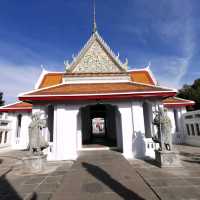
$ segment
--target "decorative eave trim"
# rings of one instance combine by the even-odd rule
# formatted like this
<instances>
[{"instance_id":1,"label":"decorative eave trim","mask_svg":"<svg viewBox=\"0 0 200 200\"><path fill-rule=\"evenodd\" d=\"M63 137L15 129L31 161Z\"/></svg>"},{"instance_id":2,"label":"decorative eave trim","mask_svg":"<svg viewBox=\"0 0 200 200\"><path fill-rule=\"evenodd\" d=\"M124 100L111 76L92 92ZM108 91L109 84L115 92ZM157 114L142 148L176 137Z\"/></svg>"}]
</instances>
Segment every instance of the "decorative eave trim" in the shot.
<instances>
[{"instance_id":1,"label":"decorative eave trim","mask_svg":"<svg viewBox=\"0 0 200 200\"><path fill-rule=\"evenodd\" d=\"M0 113L4 112L7 113L22 112L31 112L32 111L32 107L23 107L21 108L3 108L1 109L0 107Z\"/></svg>"},{"instance_id":2,"label":"decorative eave trim","mask_svg":"<svg viewBox=\"0 0 200 200\"><path fill-rule=\"evenodd\" d=\"M56 101L73 100L98 100L115 99L119 99L144 98L152 98L159 97L164 98L176 95L176 92L172 91L156 91L152 92L141 92L113 93L109 93L91 94L82 94L64 95L28 95L20 97L19 98L20 100L25 101L54 101L52 100Z\"/></svg>"},{"instance_id":3,"label":"decorative eave trim","mask_svg":"<svg viewBox=\"0 0 200 200\"><path fill-rule=\"evenodd\" d=\"M191 106L195 104L196 103L164 103L162 104L166 107L182 107Z\"/></svg>"},{"instance_id":4,"label":"decorative eave trim","mask_svg":"<svg viewBox=\"0 0 200 200\"><path fill-rule=\"evenodd\" d=\"M84 46L80 51L78 54L72 61L69 65L68 71L73 72L73 71L75 68L77 63L79 62L83 55L87 50L90 46L91 44L95 39L96 38L107 52L109 55L116 63L120 69L120 70L125 71L128 69L125 69L124 65L115 54L108 45L99 34L97 31L96 32L92 34L92 35Z\"/></svg>"}]
</instances>

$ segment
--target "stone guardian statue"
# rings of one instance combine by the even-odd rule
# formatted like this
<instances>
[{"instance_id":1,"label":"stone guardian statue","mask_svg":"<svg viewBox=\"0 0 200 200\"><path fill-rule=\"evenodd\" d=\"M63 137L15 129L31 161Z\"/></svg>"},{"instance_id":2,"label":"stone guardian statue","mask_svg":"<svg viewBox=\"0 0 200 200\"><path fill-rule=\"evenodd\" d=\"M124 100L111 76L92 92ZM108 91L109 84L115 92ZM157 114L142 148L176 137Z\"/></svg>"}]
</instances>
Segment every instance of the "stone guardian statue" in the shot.
<instances>
[{"instance_id":1,"label":"stone guardian statue","mask_svg":"<svg viewBox=\"0 0 200 200\"><path fill-rule=\"evenodd\" d=\"M42 135L42 129L46 127L47 121L45 119L41 119L41 113L34 113L32 116L32 121L29 126L29 150L31 153L32 154L37 155L41 155L43 154L42 150L48 147L48 143Z\"/></svg>"},{"instance_id":2,"label":"stone guardian statue","mask_svg":"<svg viewBox=\"0 0 200 200\"><path fill-rule=\"evenodd\" d=\"M153 124L156 125L157 129L157 135L156 139L153 138L154 142L156 140L160 145L160 150L164 150L171 151L172 149L172 138L171 133L172 135L172 126L171 121L167 114L167 109L165 108L159 108L159 110L156 115L153 121Z\"/></svg>"}]
</instances>

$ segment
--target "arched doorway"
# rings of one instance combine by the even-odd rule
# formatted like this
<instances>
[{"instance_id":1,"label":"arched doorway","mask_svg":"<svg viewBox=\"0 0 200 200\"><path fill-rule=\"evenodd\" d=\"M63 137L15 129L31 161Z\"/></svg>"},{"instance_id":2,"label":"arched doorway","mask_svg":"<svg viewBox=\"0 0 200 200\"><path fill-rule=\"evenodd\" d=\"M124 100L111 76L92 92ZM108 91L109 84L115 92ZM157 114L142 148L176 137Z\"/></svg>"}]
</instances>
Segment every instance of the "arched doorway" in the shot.
<instances>
[{"instance_id":1,"label":"arched doorway","mask_svg":"<svg viewBox=\"0 0 200 200\"><path fill-rule=\"evenodd\" d=\"M118 114L117 116L118 111L117 107L111 105L105 104L96 104L94 105L89 105L85 107L81 108L80 112L81 114L81 121L82 143L82 147L92 147L117 147L120 139L121 141L123 137L119 137L120 131L116 128L119 127L116 123L116 122L120 121L120 124L122 120L117 120Z\"/></svg>"}]
</instances>

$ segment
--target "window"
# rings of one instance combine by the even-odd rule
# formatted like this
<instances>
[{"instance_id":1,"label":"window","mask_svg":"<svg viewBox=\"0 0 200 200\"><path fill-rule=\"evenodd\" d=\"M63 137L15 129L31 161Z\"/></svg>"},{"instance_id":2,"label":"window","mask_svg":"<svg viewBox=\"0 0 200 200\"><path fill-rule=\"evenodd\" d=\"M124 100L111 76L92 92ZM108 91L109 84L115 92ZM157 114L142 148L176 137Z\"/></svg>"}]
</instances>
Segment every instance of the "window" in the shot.
<instances>
[{"instance_id":1,"label":"window","mask_svg":"<svg viewBox=\"0 0 200 200\"><path fill-rule=\"evenodd\" d=\"M186 124L187 132L188 136L190 136L190 131L189 124Z\"/></svg>"},{"instance_id":2,"label":"window","mask_svg":"<svg viewBox=\"0 0 200 200\"><path fill-rule=\"evenodd\" d=\"M192 119L194 117L191 115L187 115L189 116L185 116L185 119Z\"/></svg>"},{"instance_id":3,"label":"window","mask_svg":"<svg viewBox=\"0 0 200 200\"><path fill-rule=\"evenodd\" d=\"M48 120L47 118L48 122L49 138L49 141L52 142L53 142L53 136L54 122L54 106L53 105L49 105L48 108Z\"/></svg>"},{"instance_id":4,"label":"window","mask_svg":"<svg viewBox=\"0 0 200 200\"><path fill-rule=\"evenodd\" d=\"M191 124L192 135L195 136L195 133L194 124Z\"/></svg>"},{"instance_id":5,"label":"window","mask_svg":"<svg viewBox=\"0 0 200 200\"><path fill-rule=\"evenodd\" d=\"M196 125L197 135L200 136L200 128L198 123L196 123Z\"/></svg>"},{"instance_id":6,"label":"window","mask_svg":"<svg viewBox=\"0 0 200 200\"><path fill-rule=\"evenodd\" d=\"M19 138L20 137L21 123L22 119L22 115L20 113L17 117L17 130L16 137Z\"/></svg>"},{"instance_id":7,"label":"window","mask_svg":"<svg viewBox=\"0 0 200 200\"><path fill-rule=\"evenodd\" d=\"M6 130L5 132L4 139L4 143L7 143L7 136L8 132Z\"/></svg>"},{"instance_id":8,"label":"window","mask_svg":"<svg viewBox=\"0 0 200 200\"><path fill-rule=\"evenodd\" d=\"M196 114L195 117L196 118L200 118L200 114Z\"/></svg>"},{"instance_id":9,"label":"window","mask_svg":"<svg viewBox=\"0 0 200 200\"><path fill-rule=\"evenodd\" d=\"M0 145L2 141L3 131L0 131Z\"/></svg>"},{"instance_id":10,"label":"window","mask_svg":"<svg viewBox=\"0 0 200 200\"><path fill-rule=\"evenodd\" d=\"M177 109L174 109L174 113L175 127L177 133L179 130L178 117L178 113Z\"/></svg>"}]
</instances>

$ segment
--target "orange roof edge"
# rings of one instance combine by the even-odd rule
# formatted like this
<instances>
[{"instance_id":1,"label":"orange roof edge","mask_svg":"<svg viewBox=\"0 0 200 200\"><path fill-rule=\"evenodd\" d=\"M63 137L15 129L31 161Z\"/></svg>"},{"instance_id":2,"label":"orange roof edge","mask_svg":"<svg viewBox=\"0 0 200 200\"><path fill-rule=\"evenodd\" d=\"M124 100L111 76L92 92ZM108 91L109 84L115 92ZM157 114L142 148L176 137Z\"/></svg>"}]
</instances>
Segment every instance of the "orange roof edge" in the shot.
<instances>
[{"instance_id":1,"label":"orange roof edge","mask_svg":"<svg viewBox=\"0 0 200 200\"><path fill-rule=\"evenodd\" d=\"M18 112L16 111L21 112L31 112L32 110L32 104L20 101L21 102L17 102L10 104L0 107L0 111L1 113L4 112Z\"/></svg>"},{"instance_id":2,"label":"orange roof edge","mask_svg":"<svg viewBox=\"0 0 200 200\"><path fill-rule=\"evenodd\" d=\"M195 102L191 100L184 99L176 97L170 97L164 100L163 101L163 105L167 107L185 106L183 107L187 106L190 106L195 104Z\"/></svg>"},{"instance_id":3,"label":"orange roof edge","mask_svg":"<svg viewBox=\"0 0 200 200\"><path fill-rule=\"evenodd\" d=\"M131 75L131 77L132 81L137 82L153 85L157 85L157 82L152 72L149 67L145 67L147 68L139 69L133 69L128 71Z\"/></svg>"}]
</instances>

